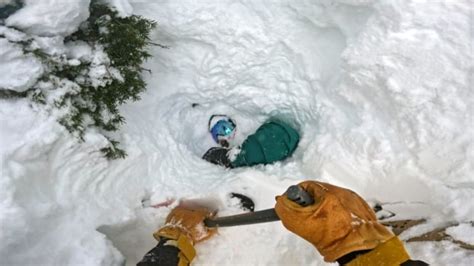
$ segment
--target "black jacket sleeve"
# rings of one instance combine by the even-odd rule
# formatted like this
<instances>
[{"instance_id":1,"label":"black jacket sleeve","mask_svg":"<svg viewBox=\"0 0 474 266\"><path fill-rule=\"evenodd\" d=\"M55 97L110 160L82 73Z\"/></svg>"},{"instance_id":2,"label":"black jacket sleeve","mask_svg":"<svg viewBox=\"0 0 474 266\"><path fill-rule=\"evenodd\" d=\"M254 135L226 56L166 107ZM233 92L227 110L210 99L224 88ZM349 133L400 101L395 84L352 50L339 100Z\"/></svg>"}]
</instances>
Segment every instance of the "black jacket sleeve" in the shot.
<instances>
[{"instance_id":1,"label":"black jacket sleeve","mask_svg":"<svg viewBox=\"0 0 474 266\"><path fill-rule=\"evenodd\" d=\"M178 253L179 255L179 250L176 246L172 245L167 245L167 241L170 239L162 238L157 245L157 246L152 249L147 253L146 253L141 261L137 263L137 266L177 266L179 261Z\"/></svg>"},{"instance_id":2,"label":"black jacket sleeve","mask_svg":"<svg viewBox=\"0 0 474 266\"><path fill-rule=\"evenodd\" d=\"M371 251L372 250L363 250L359 251L356 251L345 255L337 260L338 264L342 266L347 264L357 257L357 256L362 255ZM422 261L414 260L409 260L404 262L399 266L426 266L430 264L428 264Z\"/></svg>"}]
</instances>

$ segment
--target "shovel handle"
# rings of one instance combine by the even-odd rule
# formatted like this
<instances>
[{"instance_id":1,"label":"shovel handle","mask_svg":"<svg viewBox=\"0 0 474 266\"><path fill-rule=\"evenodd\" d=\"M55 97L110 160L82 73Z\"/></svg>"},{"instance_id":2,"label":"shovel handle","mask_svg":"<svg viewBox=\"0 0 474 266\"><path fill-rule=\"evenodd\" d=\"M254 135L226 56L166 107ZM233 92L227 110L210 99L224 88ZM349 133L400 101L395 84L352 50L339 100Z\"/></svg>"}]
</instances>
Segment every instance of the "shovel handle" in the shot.
<instances>
[{"instance_id":1,"label":"shovel handle","mask_svg":"<svg viewBox=\"0 0 474 266\"><path fill-rule=\"evenodd\" d=\"M242 225L261 223L276 221L280 220L275 211L273 207L270 209L260 211L228 216L222 217L212 218L208 218L204 220L204 224L208 227L224 227Z\"/></svg>"},{"instance_id":2,"label":"shovel handle","mask_svg":"<svg viewBox=\"0 0 474 266\"><path fill-rule=\"evenodd\" d=\"M270 209L242 214L223 217L212 218L208 218L204 220L204 224L208 227L223 227L232 226L243 225L276 221L280 220L276 213L274 209ZM315 202L312 196L302 188L296 185L293 185L288 188L286 192L287 198L297 203L303 207L309 206Z\"/></svg>"}]
</instances>

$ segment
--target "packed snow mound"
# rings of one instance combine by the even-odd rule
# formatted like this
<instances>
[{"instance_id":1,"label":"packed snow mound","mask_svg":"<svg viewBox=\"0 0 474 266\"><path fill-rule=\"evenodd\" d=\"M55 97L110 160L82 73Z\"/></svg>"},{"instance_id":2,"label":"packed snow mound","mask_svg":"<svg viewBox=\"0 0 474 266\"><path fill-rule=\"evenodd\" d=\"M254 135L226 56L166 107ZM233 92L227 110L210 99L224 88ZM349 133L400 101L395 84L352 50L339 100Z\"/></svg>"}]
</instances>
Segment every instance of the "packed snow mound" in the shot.
<instances>
[{"instance_id":1,"label":"packed snow mound","mask_svg":"<svg viewBox=\"0 0 474 266\"><path fill-rule=\"evenodd\" d=\"M76 31L80 24L88 18L89 14L89 7L90 0L24 0L24 7L9 17L6 21L6 25L19 28L31 34L43 36L48 36L61 35L66 36Z\"/></svg>"},{"instance_id":2,"label":"packed snow mound","mask_svg":"<svg viewBox=\"0 0 474 266\"><path fill-rule=\"evenodd\" d=\"M415 227L401 237L405 240L427 228L456 223L466 224L474 219L473 111L472 80L473 59L470 26L472 7L469 1L372 1L368 0L310 1L206 1L170 1L133 0L109 2L140 15L156 20L159 26L153 37L154 42L166 45L171 49L152 48L153 57L145 67L153 72L147 75L148 89L141 101L122 107L127 123L118 136L129 154L125 160L107 161L98 150L106 141L99 133L87 132L84 143L79 143L58 124L53 114L24 100L12 101L1 100L0 111L1 162L0 199L0 256L6 265L78 265L121 265L135 265L156 243L151 234L162 224L171 207L154 208L150 206L172 199L205 199L218 205L222 216L243 212L227 197L230 192L242 193L254 199L257 210L273 207L275 195L281 194L290 185L306 179L321 180L352 189L371 201L398 207L395 217L429 220L424 228ZM276 222L243 227L221 228L218 235L196 246L198 254L195 265L326 265L313 247ZM203 161L201 157L214 143L206 127L211 114L228 114L237 122L236 145L268 118L276 117L292 124L301 132L300 146L289 160L271 165L227 170ZM62 35L73 30L86 16L88 1L68 1L67 7L54 0L26 2L27 6L9 18L8 23L24 21L24 28L37 34ZM410 243L407 247L412 256L435 265L472 265L474 254L450 242ZM473 231L464 227L450 230L453 235Z\"/></svg>"},{"instance_id":3,"label":"packed snow mound","mask_svg":"<svg viewBox=\"0 0 474 266\"><path fill-rule=\"evenodd\" d=\"M21 46L10 42L6 39L0 39L0 73L3 73L0 77L0 89L7 89L21 92L31 87L41 75L43 72L43 65L32 55L26 55L24 54Z\"/></svg>"}]
</instances>

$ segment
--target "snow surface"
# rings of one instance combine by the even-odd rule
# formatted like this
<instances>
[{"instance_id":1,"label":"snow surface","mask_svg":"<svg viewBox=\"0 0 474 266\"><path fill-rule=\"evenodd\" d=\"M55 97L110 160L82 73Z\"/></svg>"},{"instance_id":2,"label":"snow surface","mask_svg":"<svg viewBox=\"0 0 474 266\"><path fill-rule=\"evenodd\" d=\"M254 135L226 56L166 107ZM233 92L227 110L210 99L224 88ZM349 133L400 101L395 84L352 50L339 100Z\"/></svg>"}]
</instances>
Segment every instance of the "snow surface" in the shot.
<instances>
[{"instance_id":1,"label":"snow surface","mask_svg":"<svg viewBox=\"0 0 474 266\"><path fill-rule=\"evenodd\" d=\"M473 224L468 223L464 223L459 225L447 228L446 233L458 240L462 241L467 244L474 245L474 228Z\"/></svg>"},{"instance_id":2,"label":"snow surface","mask_svg":"<svg viewBox=\"0 0 474 266\"><path fill-rule=\"evenodd\" d=\"M411 242L406 245L410 251L410 255L415 258L420 258L424 257L428 254L433 254L426 258L426 261L430 261L430 265L472 265L473 259L473 252L467 250L461 249L455 244L451 242L447 241L443 241L439 242Z\"/></svg>"},{"instance_id":3,"label":"snow surface","mask_svg":"<svg viewBox=\"0 0 474 266\"><path fill-rule=\"evenodd\" d=\"M124 12L133 12L153 19L160 23L152 41L167 45L171 49L152 48L153 58L144 66L153 72L147 75L148 89L141 101L122 107L127 123L118 135L129 155L125 160L106 161L98 150L106 141L99 132L90 131L85 135L86 143L80 143L57 123L53 114L24 100L0 100L0 139L1 164L0 197L0 256L4 265L120 265L125 259L127 265L133 265L156 243L151 234L161 225L170 209L148 207L172 199L206 199L220 209L219 216L242 212L227 196L229 192L244 193L255 200L257 210L273 207L275 195L281 194L290 185L305 179L317 179L350 188L369 200L396 210L396 217L428 219L428 225L412 228L402 239L436 226L474 221L473 109L472 80L473 58L471 33L473 8L471 1L374 1L370 0L308 1L187 1L123 0L108 2L120 4ZM217 236L196 246L198 254L195 265L326 265L312 246L275 223L220 229ZM237 122L236 142L241 141L269 117L275 116L294 124L302 133L301 143L291 159L273 165L227 170L207 163L199 157L214 143L207 131L207 119L214 113L226 113ZM36 35L63 36L71 32L87 17L87 1L29 0L26 6L8 19L9 23ZM414 258L424 260L433 265L473 265L474 253L445 241L437 243L411 243L406 246ZM0 42L1 51L10 46ZM81 47L74 54L81 56Z\"/></svg>"}]
</instances>

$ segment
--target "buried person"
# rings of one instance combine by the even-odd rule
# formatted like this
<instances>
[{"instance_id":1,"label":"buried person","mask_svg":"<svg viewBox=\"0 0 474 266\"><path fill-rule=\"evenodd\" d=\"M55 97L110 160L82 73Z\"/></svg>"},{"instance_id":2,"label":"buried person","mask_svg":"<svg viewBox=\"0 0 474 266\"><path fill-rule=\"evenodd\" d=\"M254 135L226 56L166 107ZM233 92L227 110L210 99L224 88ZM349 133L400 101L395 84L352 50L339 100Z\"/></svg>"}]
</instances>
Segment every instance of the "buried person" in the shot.
<instances>
[{"instance_id":1,"label":"buried person","mask_svg":"<svg viewBox=\"0 0 474 266\"><path fill-rule=\"evenodd\" d=\"M294 128L283 122L278 120L269 120L260 126L255 133L249 135L243 143L237 147L229 148L229 141L235 134L236 124L231 118L221 115L216 120L216 116L211 116L209 124L209 130L213 138L222 147L214 147L210 149L203 155L203 159L212 163L231 168L261 164L269 164L286 159L293 153L297 146L299 141L299 134Z\"/></svg>"}]
</instances>

